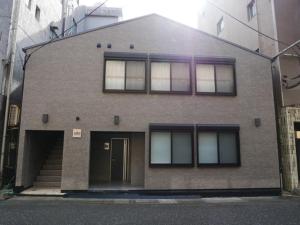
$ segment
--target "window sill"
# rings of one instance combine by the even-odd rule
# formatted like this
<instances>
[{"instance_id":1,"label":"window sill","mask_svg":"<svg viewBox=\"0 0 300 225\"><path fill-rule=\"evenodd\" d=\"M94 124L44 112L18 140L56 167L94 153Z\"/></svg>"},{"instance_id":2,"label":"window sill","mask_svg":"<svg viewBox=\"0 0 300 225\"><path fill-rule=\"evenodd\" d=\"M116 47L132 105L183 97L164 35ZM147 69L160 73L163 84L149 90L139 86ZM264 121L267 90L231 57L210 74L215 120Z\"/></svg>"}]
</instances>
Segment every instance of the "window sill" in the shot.
<instances>
[{"instance_id":1,"label":"window sill","mask_svg":"<svg viewBox=\"0 0 300 225\"><path fill-rule=\"evenodd\" d=\"M192 95L192 92L190 91L150 91L150 94L159 94L174 95Z\"/></svg>"},{"instance_id":2,"label":"window sill","mask_svg":"<svg viewBox=\"0 0 300 225\"><path fill-rule=\"evenodd\" d=\"M231 97L229 96L233 97L237 96L237 94L233 92L234 93L223 93L207 92L196 92L196 95L203 96L227 96Z\"/></svg>"},{"instance_id":3,"label":"window sill","mask_svg":"<svg viewBox=\"0 0 300 225\"><path fill-rule=\"evenodd\" d=\"M209 164L197 164L197 167L200 168L218 168L225 167L223 168L230 167L241 167L241 164L239 163L222 164L211 164L207 163Z\"/></svg>"},{"instance_id":4,"label":"window sill","mask_svg":"<svg viewBox=\"0 0 300 225\"><path fill-rule=\"evenodd\" d=\"M131 94L129 93L140 94L147 94L147 91L145 90L118 90L108 89L110 90L106 89L103 89L103 93L127 93Z\"/></svg>"},{"instance_id":5,"label":"window sill","mask_svg":"<svg viewBox=\"0 0 300 225\"><path fill-rule=\"evenodd\" d=\"M151 164L150 162L149 167L152 168L193 168L194 166L194 164Z\"/></svg>"}]
</instances>

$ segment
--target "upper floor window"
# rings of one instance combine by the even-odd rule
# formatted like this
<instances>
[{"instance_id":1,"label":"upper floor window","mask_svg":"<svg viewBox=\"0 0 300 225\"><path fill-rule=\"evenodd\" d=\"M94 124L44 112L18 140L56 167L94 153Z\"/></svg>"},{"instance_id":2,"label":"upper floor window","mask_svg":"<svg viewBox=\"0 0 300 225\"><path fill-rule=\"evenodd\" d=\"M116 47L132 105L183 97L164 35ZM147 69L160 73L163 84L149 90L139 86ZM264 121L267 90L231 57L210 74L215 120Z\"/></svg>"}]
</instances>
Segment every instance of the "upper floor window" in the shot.
<instances>
[{"instance_id":1,"label":"upper floor window","mask_svg":"<svg viewBox=\"0 0 300 225\"><path fill-rule=\"evenodd\" d=\"M145 77L146 71L146 60L145 56L138 57L134 57L134 55L127 55L127 57L122 54L118 56L118 53L112 55L108 53L106 54L105 63L104 86L104 91L137 92L146 92L146 81Z\"/></svg>"},{"instance_id":2,"label":"upper floor window","mask_svg":"<svg viewBox=\"0 0 300 225\"><path fill-rule=\"evenodd\" d=\"M32 0L26 0L26 5L29 10L31 9L32 4Z\"/></svg>"},{"instance_id":3,"label":"upper floor window","mask_svg":"<svg viewBox=\"0 0 300 225\"><path fill-rule=\"evenodd\" d=\"M35 13L35 17L39 22L40 18L40 15L41 11L39 7L37 5L36 8Z\"/></svg>"},{"instance_id":4,"label":"upper floor window","mask_svg":"<svg viewBox=\"0 0 300 225\"><path fill-rule=\"evenodd\" d=\"M224 27L224 21L223 17L218 21L217 26L217 35L218 35L223 31Z\"/></svg>"},{"instance_id":5,"label":"upper floor window","mask_svg":"<svg viewBox=\"0 0 300 225\"><path fill-rule=\"evenodd\" d=\"M235 74L234 61L222 61L204 60L196 59L196 94L221 95L236 95L235 78Z\"/></svg>"},{"instance_id":6,"label":"upper floor window","mask_svg":"<svg viewBox=\"0 0 300 225\"><path fill-rule=\"evenodd\" d=\"M247 6L247 10L248 18L249 22L253 17L255 17L257 13L256 6L256 2L255 0L251 0L249 4Z\"/></svg>"},{"instance_id":7,"label":"upper floor window","mask_svg":"<svg viewBox=\"0 0 300 225\"><path fill-rule=\"evenodd\" d=\"M153 166L193 166L193 126L178 126L156 125L150 125L150 165Z\"/></svg>"},{"instance_id":8,"label":"upper floor window","mask_svg":"<svg viewBox=\"0 0 300 225\"><path fill-rule=\"evenodd\" d=\"M157 59L151 59L151 92L155 93L191 93L191 69L189 60L180 60L172 59L174 60L165 59L161 59L155 58Z\"/></svg>"},{"instance_id":9,"label":"upper floor window","mask_svg":"<svg viewBox=\"0 0 300 225\"><path fill-rule=\"evenodd\" d=\"M230 166L240 166L239 138L239 127L233 126L223 126L218 127L202 125L198 125L197 128L198 162L199 166L203 165L207 166L211 165Z\"/></svg>"}]
</instances>

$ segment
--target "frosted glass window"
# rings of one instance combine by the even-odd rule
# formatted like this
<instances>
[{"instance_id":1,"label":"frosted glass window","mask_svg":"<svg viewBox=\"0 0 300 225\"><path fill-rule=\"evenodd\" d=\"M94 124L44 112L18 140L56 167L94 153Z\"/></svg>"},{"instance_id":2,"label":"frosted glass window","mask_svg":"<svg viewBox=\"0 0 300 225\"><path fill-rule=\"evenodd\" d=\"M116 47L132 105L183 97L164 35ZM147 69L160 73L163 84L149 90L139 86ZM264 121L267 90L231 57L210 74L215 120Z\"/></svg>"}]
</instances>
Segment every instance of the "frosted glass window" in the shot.
<instances>
[{"instance_id":1,"label":"frosted glass window","mask_svg":"<svg viewBox=\"0 0 300 225\"><path fill-rule=\"evenodd\" d=\"M145 62L141 61L127 61L126 68L126 89L129 90L144 90L145 88Z\"/></svg>"},{"instance_id":2,"label":"frosted glass window","mask_svg":"<svg viewBox=\"0 0 300 225\"><path fill-rule=\"evenodd\" d=\"M188 63L173 63L171 64L172 78L172 91L189 91L190 89L190 68Z\"/></svg>"},{"instance_id":3,"label":"frosted glass window","mask_svg":"<svg viewBox=\"0 0 300 225\"><path fill-rule=\"evenodd\" d=\"M154 164L170 164L171 162L171 133L169 132L152 132L151 135L151 163Z\"/></svg>"},{"instance_id":4,"label":"frosted glass window","mask_svg":"<svg viewBox=\"0 0 300 225\"><path fill-rule=\"evenodd\" d=\"M170 63L160 62L152 62L151 65L151 90L156 91L170 91Z\"/></svg>"},{"instance_id":5,"label":"frosted glass window","mask_svg":"<svg viewBox=\"0 0 300 225\"><path fill-rule=\"evenodd\" d=\"M218 154L217 137L217 133L213 132L199 132L198 135L198 157L199 163L204 163L202 164L208 163L206 164L213 163L218 163Z\"/></svg>"},{"instance_id":6,"label":"frosted glass window","mask_svg":"<svg viewBox=\"0 0 300 225\"><path fill-rule=\"evenodd\" d=\"M174 132L172 135L172 163L179 164L188 164L192 163L192 140L191 133L180 133Z\"/></svg>"},{"instance_id":7,"label":"frosted glass window","mask_svg":"<svg viewBox=\"0 0 300 225\"><path fill-rule=\"evenodd\" d=\"M124 90L125 78L125 61L109 60L106 61L105 82L105 87L106 89L115 90Z\"/></svg>"},{"instance_id":8,"label":"frosted glass window","mask_svg":"<svg viewBox=\"0 0 300 225\"><path fill-rule=\"evenodd\" d=\"M220 156L220 163L237 163L237 155L236 138L236 134L234 133L227 133L223 132L225 133L219 133L219 138Z\"/></svg>"},{"instance_id":9,"label":"frosted glass window","mask_svg":"<svg viewBox=\"0 0 300 225\"><path fill-rule=\"evenodd\" d=\"M231 65L216 65L216 78L217 88L217 92L226 93L232 93L234 90L234 81L233 70L233 66Z\"/></svg>"},{"instance_id":10,"label":"frosted glass window","mask_svg":"<svg viewBox=\"0 0 300 225\"><path fill-rule=\"evenodd\" d=\"M214 65L204 64L197 64L196 69L196 74L197 88L197 92L215 92L215 86L214 69Z\"/></svg>"}]
</instances>

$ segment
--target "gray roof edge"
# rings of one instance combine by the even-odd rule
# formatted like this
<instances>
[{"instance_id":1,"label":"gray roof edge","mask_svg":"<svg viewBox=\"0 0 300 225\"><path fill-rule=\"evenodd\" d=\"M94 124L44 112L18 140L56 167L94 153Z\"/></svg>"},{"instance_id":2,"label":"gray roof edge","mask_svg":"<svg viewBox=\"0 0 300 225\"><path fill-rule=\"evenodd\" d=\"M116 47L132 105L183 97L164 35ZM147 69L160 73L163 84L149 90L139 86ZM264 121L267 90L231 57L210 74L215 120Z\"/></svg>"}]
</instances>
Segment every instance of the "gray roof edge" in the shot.
<instances>
[{"instance_id":1,"label":"gray roof edge","mask_svg":"<svg viewBox=\"0 0 300 225\"><path fill-rule=\"evenodd\" d=\"M153 14L150 14L126 20L96 28L92 29L72 35L69 36L56 39L53 39L49 41L43 42L23 48L24 53L25 52L29 49L30 49L44 45L45 45L59 41L74 37L88 33L99 30L107 28L124 24L130 22L134 21L153 16L157 16L165 19L173 23L174 23L178 24L187 28L203 34L212 38L216 39L236 47L248 52L267 59L271 61L272 57L267 56L263 54L257 52L245 47L232 42L218 37L198 29L189 26L160 15L155 13L151 13Z\"/></svg>"}]
</instances>

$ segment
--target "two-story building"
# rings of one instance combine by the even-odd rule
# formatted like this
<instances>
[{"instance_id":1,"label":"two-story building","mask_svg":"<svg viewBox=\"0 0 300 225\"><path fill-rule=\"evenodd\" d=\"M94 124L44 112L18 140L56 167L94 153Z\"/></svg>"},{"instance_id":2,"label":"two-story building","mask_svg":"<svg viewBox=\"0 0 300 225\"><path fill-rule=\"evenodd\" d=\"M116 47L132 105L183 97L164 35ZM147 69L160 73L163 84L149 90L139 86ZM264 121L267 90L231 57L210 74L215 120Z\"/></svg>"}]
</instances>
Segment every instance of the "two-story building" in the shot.
<instances>
[{"instance_id":1,"label":"two-story building","mask_svg":"<svg viewBox=\"0 0 300 225\"><path fill-rule=\"evenodd\" d=\"M25 49L27 55L31 55L26 67L25 74L16 186L22 189L30 187L56 187L64 191L82 191L111 189L134 190L138 189L151 190L218 190L268 193L278 194L280 190L280 183L273 90L270 58L240 46L157 15L151 15L117 23L54 41L43 46L37 45Z\"/></svg>"}]
</instances>

